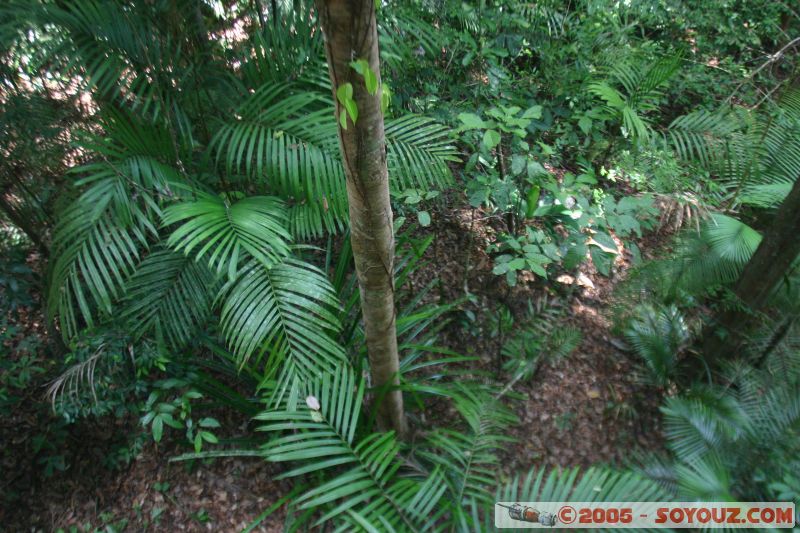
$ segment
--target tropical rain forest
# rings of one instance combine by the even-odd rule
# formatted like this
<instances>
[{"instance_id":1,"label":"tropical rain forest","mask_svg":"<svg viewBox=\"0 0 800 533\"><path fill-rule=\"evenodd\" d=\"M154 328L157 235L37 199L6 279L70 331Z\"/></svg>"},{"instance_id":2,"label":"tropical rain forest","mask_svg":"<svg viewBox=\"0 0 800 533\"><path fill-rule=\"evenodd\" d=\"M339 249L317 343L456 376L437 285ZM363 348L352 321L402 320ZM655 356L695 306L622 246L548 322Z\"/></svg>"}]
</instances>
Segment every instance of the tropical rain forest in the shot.
<instances>
[{"instance_id":1,"label":"tropical rain forest","mask_svg":"<svg viewBox=\"0 0 800 533\"><path fill-rule=\"evenodd\" d=\"M495 502L800 502L800 4L784 0L3 0L0 17L0 531L79 533L208 531L223 532L495 532Z\"/></svg>"}]
</instances>

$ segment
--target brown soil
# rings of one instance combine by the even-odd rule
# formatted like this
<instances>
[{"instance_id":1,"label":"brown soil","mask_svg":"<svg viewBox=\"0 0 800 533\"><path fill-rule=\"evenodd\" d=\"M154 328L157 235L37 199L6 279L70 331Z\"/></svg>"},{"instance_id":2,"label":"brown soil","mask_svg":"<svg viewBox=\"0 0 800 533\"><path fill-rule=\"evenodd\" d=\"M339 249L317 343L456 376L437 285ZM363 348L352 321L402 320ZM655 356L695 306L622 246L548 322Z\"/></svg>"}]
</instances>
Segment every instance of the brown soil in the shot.
<instances>
[{"instance_id":1,"label":"brown soil","mask_svg":"<svg viewBox=\"0 0 800 533\"><path fill-rule=\"evenodd\" d=\"M558 363L543 365L529 381L516 383L512 390L523 395L524 400L506 400L521 422L508 431L518 441L500 453L507 473L527 472L533 466L587 466L600 463L625 464L634 449L658 450L662 441L659 429L661 393L643 386L636 377L635 363L629 354L619 348L625 346L612 332L613 288L626 277L632 258L619 239L615 239L623 252L614 265L610 279L600 275L589 261L569 276L552 275L549 281L521 275L515 288L508 288L502 276L493 275L491 259L484 250L506 228L501 220L470 208L442 212L434 219L432 227L437 239L426 254L431 258L428 267L415 274L414 282L421 286L437 277L443 282L442 301L452 301L465 295L464 272L468 267L467 288L478 302L465 305L479 318L474 325L478 335L465 335L463 328L450 328L443 333L444 345L459 353L480 357L479 368L493 375L502 386L512 377L496 370L500 341L491 334L486 314L495 313L499 303L505 305L520 323L524 321L529 302L566 307L558 325L568 325L581 330L582 342L572 354ZM637 243L646 258L661 246L667 235L648 235Z\"/></svg>"}]
</instances>

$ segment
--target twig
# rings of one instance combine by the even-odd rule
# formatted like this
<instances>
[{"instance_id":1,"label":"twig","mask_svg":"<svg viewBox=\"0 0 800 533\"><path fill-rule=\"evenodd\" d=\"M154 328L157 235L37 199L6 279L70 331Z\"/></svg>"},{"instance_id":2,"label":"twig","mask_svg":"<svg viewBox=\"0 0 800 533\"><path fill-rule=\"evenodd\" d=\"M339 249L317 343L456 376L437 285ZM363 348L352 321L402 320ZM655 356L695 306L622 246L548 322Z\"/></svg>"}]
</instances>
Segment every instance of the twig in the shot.
<instances>
[{"instance_id":1,"label":"twig","mask_svg":"<svg viewBox=\"0 0 800 533\"><path fill-rule=\"evenodd\" d=\"M797 37L785 45L775 53L769 56L766 62L761 65L752 72L738 85L727 99L729 101L732 99L745 83L753 79L759 72L772 65L781 59L787 51L800 43L800 37Z\"/></svg>"}]
</instances>

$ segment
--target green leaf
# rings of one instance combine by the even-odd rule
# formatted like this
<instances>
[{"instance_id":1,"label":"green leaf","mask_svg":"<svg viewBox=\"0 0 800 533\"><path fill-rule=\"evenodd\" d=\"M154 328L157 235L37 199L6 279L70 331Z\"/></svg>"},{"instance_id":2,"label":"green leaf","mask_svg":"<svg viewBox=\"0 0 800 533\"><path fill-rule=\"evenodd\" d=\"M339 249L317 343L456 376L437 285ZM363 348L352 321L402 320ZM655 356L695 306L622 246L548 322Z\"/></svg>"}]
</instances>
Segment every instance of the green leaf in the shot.
<instances>
[{"instance_id":1,"label":"green leaf","mask_svg":"<svg viewBox=\"0 0 800 533\"><path fill-rule=\"evenodd\" d=\"M392 93L390 89L385 82L381 84L381 110L384 115L390 106ZM377 0L375 1L381 1Z\"/></svg>"},{"instance_id":2,"label":"green leaf","mask_svg":"<svg viewBox=\"0 0 800 533\"><path fill-rule=\"evenodd\" d=\"M350 63L350 66L357 72L364 77L366 88L369 94L373 95L377 93L378 85L378 81L377 76L374 71L370 67L368 61L364 59L359 59Z\"/></svg>"},{"instance_id":3,"label":"green leaf","mask_svg":"<svg viewBox=\"0 0 800 533\"><path fill-rule=\"evenodd\" d=\"M153 437L155 442L160 442L163 434L163 420L160 414L153 419L153 422L151 428Z\"/></svg>"},{"instance_id":4,"label":"green leaf","mask_svg":"<svg viewBox=\"0 0 800 533\"><path fill-rule=\"evenodd\" d=\"M615 255L604 252L599 248L593 246L590 250L590 255L595 266L600 273L608 278L610 274Z\"/></svg>"},{"instance_id":5,"label":"green leaf","mask_svg":"<svg viewBox=\"0 0 800 533\"><path fill-rule=\"evenodd\" d=\"M540 176L548 176L549 173L542 164L537 161L529 160L527 164L527 174L529 179L534 179Z\"/></svg>"},{"instance_id":6,"label":"green leaf","mask_svg":"<svg viewBox=\"0 0 800 533\"><path fill-rule=\"evenodd\" d=\"M579 127L584 134L587 135L591 132L593 122L592 119L586 116L584 116L579 119L578 124Z\"/></svg>"},{"instance_id":7,"label":"green leaf","mask_svg":"<svg viewBox=\"0 0 800 533\"><path fill-rule=\"evenodd\" d=\"M543 265L547 263L540 262L530 259L527 262L527 263L530 270L541 277L547 279L547 273Z\"/></svg>"},{"instance_id":8,"label":"green leaf","mask_svg":"<svg viewBox=\"0 0 800 533\"><path fill-rule=\"evenodd\" d=\"M606 233L598 231L594 234L592 238L587 241L587 244L595 246L603 251L603 252L613 254L618 254L618 249L616 243L613 238Z\"/></svg>"},{"instance_id":9,"label":"green leaf","mask_svg":"<svg viewBox=\"0 0 800 533\"><path fill-rule=\"evenodd\" d=\"M526 201L527 203L526 218L532 218L537 208L540 195L540 185L535 185L530 188L528 193Z\"/></svg>"},{"instance_id":10,"label":"green leaf","mask_svg":"<svg viewBox=\"0 0 800 533\"><path fill-rule=\"evenodd\" d=\"M483 129L487 125L478 115L470 113L462 113L458 115L458 119L464 124L463 129L467 130L476 129Z\"/></svg>"},{"instance_id":11,"label":"green leaf","mask_svg":"<svg viewBox=\"0 0 800 533\"><path fill-rule=\"evenodd\" d=\"M164 412L160 416L164 423L175 429L183 429L183 424L175 419L169 412ZM170 412L174 411L174 406L169 405L173 409L169 409ZM161 404L166 406L167 404Z\"/></svg>"},{"instance_id":12,"label":"green leaf","mask_svg":"<svg viewBox=\"0 0 800 533\"><path fill-rule=\"evenodd\" d=\"M497 146L501 141L501 137L500 133L495 130L490 129L485 132L482 141L486 148L490 150Z\"/></svg>"},{"instance_id":13,"label":"green leaf","mask_svg":"<svg viewBox=\"0 0 800 533\"><path fill-rule=\"evenodd\" d=\"M509 270L506 274L506 278L507 284L511 287L517 286L516 285L517 279L517 275L515 270Z\"/></svg>"},{"instance_id":14,"label":"green leaf","mask_svg":"<svg viewBox=\"0 0 800 533\"><path fill-rule=\"evenodd\" d=\"M512 162L511 166L512 174L516 176L520 174L524 171L526 167L527 159L525 156L517 155L512 155Z\"/></svg>"},{"instance_id":15,"label":"green leaf","mask_svg":"<svg viewBox=\"0 0 800 533\"><path fill-rule=\"evenodd\" d=\"M525 110L522 116L523 119L528 119L537 120L542 117L542 105L535 105Z\"/></svg>"},{"instance_id":16,"label":"green leaf","mask_svg":"<svg viewBox=\"0 0 800 533\"><path fill-rule=\"evenodd\" d=\"M336 93L338 101L343 104L347 100L351 100L353 96L353 89L352 84L348 82L343 84L338 87Z\"/></svg>"},{"instance_id":17,"label":"green leaf","mask_svg":"<svg viewBox=\"0 0 800 533\"><path fill-rule=\"evenodd\" d=\"M521 258L516 258L512 260L508 263L508 265L509 269L514 270L519 270L524 268L526 263L525 259Z\"/></svg>"},{"instance_id":18,"label":"green leaf","mask_svg":"<svg viewBox=\"0 0 800 533\"><path fill-rule=\"evenodd\" d=\"M212 444L217 444L218 442L218 438L213 433L206 431L202 431L197 434L202 437L203 440Z\"/></svg>"},{"instance_id":19,"label":"green leaf","mask_svg":"<svg viewBox=\"0 0 800 533\"><path fill-rule=\"evenodd\" d=\"M337 99L347 112L352 122L355 124L358 117L358 111L356 102L353 99L353 88L350 82L343 84L337 88ZM343 126L343 130L347 128ZM341 117L339 122L342 122Z\"/></svg>"},{"instance_id":20,"label":"green leaf","mask_svg":"<svg viewBox=\"0 0 800 533\"><path fill-rule=\"evenodd\" d=\"M504 274L509 271L509 263L497 263L493 268L492 272L496 275L500 275Z\"/></svg>"},{"instance_id":21,"label":"green leaf","mask_svg":"<svg viewBox=\"0 0 800 533\"><path fill-rule=\"evenodd\" d=\"M205 418L204 418L199 421L199 425L202 427L209 428L216 428L220 427L220 423L215 419L213 418L207 417Z\"/></svg>"},{"instance_id":22,"label":"green leaf","mask_svg":"<svg viewBox=\"0 0 800 533\"><path fill-rule=\"evenodd\" d=\"M428 211L419 211L417 214L418 220L421 226L426 227L430 225L431 221L431 217Z\"/></svg>"}]
</instances>

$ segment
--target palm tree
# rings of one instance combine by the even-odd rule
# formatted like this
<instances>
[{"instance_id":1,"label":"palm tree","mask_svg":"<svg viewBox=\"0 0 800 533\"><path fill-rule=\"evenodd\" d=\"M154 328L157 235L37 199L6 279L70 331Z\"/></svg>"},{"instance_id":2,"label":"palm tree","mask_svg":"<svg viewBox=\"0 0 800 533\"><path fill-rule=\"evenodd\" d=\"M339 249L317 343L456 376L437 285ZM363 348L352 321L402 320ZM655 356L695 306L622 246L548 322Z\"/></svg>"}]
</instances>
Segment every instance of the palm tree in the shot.
<instances>
[{"instance_id":1,"label":"palm tree","mask_svg":"<svg viewBox=\"0 0 800 533\"><path fill-rule=\"evenodd\" d=\"M254 15L218 15L194 0L153 3L80 0L67 3L13 1L3 5L0 31L6 43L25 42L28 35L41 36L34 49L51 78L90 94L97 110L86 129L70 132L81 153L80 164L70 169L55 217L47 280L47 308L68 344L92 328L116 328L138 341L150 339L179 354L200 337L222 337L239 367L256 371L274 403L303 381L351 363L340 341L340 301L325 272L313 264L306 242L347 229L348 199L330 85L324 74L324 54L314 12L301 2L272 15L274 23L261 26ZM387 121L385 140L391 150L382 163L392 171L394 189L440 187L451 180L446 161L455 157L444 127L422 117L406 114ZM226 28L244 22L244 39L229 42L220 37ZM390 267L393 248L383 246ZM353 229L354 244L362 234L358 227ZM363 296L368 305L373 291Z\"/></svg>"},{"instance_id":2,"label":"palm tree","mask_svg":"<svg viewBox=\"0 0 800 533\"><path fill-rule=\"evenodd\" d=\"M742 324L746 324L754 312L762 311L773 292L782 282L790 272L800 252L800 178L798 175L789 194L781 204L772 223L765 232L759 246L744 268L735 285L734 292L741 304L720 314L717 320L717 327L724 331L726 336L708 335L704 349L709 358L718 359L732 353L742 342Z\"/></svg>"},{"instance_id":3,"label":"palm tree","mask_svg":"<svg viewBox=\"0 0 800 533\"><path fill-rule=\"evenodd\" d=\"M793 265L800 252L800 241L796 238L800 227L800 139L797 134L800 123L800 90L791 86L779 98L775 107L764 112L747 114L742 110L724 110L713 113L698 111L675 120L671 126L669 134L679 154L687 159L695 159L717 176L725 203L732 208L775 209L771 223L762 235L737 220L719 215L713 217L709 225L728 231L716 231L714 248L727 248L732 267L725 274L725 282L732 283L737 307L723 311L714 319L713 330L706 333L704 350L710 359L719 359L730 354L740 346L749 328L742 326L751 322L754 315L762 311L784 278L791 274Z\"/></svg>"}]
</instances>

